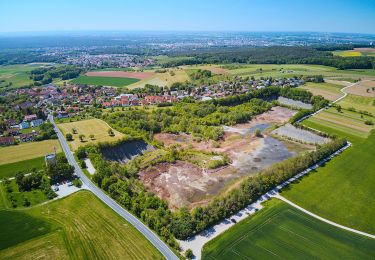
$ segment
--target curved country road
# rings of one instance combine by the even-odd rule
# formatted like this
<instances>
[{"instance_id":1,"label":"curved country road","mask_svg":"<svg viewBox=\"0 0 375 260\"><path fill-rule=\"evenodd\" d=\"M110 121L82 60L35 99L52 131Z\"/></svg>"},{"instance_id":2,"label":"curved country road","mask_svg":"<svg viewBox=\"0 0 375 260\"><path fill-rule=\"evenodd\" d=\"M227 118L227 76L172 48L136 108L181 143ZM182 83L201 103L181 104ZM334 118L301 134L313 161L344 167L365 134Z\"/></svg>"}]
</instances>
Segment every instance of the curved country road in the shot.
<instances>
[{"instance_id":1,"label":"curved country road","mask_svg":"<svg viewBox=\"0 0 375 260\"><path fill-rule=\"evenodd\" d=\"M119 205L119 204L108 196L99 188L84 174L79 166L76 161L66 141L64 136L58 128L53 119L52 115L47 116L54 127L64 152L67 158L69 163L75 168L75 172L80 178L83 183L88 187L91 192L123 218L136 228L140 232L161 252L166 259L179 259L174 253L163 241L138 219Z\"/></svg>"}]
</instances>

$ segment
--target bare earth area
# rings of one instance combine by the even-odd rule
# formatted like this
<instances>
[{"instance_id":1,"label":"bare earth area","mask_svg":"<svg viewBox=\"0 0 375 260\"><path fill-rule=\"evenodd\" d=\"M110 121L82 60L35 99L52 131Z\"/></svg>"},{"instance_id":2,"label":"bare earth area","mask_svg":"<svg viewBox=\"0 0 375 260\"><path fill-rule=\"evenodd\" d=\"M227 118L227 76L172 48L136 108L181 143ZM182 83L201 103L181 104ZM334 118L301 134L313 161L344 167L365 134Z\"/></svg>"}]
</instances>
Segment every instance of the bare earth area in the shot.
<instances>
[{"instance_id":1,"label":"bare earth area","mask_svg":"<svg viewBox=\"0 0 375 260\"><path fill-rule=\"evenodd\" d=\"M311 146L307 146L286 141L280 141L266 134L262 137L255 137L253 133L257 129L263 130L272 124L279 123L284 123L296 112L289 109L280 107L276 107L270 111L256 117L248 123L244 124L239 124L225 129L225 135L223 139L219 141L219 146L213 147L212 142L200 142L194 141L192 136L187 134L170 134L164 133L155 135L155 139L161 141L167 146L179 144L184 148L192 148L196 150L210 151L227 154L231 160L230 164L226 166L214 169L205 169L191 163L183 161L178 161L175 163L161 163L155 166L145 169L140 172L140 178L150 190L162 198L168 201L171 208L174 209L184 206L191 208L200 205L208 203L213 196L225 191L237 185L236 183L242 178L253 174L275 163L286 159L295 155L299 151L303 149L311 149Z\"/></svg>"},{"instance_id":2,"label":"bare earth area","mask_svg":"<svg viewBox=\"0 0 375 260\"><path fill-rule=\"evenodd\" d=\"M150 72L135 72L117 71L94 71L90 72L88 72L87 71L86 76L108 77L113 77L126 78L145 79L150 77L154 75L154 73Z\"/></svg>"}]
</instances>

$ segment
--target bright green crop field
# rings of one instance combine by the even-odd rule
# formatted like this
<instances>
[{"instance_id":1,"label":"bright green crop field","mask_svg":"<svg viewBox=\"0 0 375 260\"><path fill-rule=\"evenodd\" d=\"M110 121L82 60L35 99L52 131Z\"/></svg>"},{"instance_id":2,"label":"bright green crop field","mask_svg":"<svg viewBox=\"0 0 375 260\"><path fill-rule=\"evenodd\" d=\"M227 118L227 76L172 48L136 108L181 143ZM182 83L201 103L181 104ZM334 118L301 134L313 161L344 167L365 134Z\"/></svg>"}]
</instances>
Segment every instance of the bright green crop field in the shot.
<instances>
[{"instance_id":1,"label":"bright green crop field","mask_svg":"<svg viewBox=\"0 0 375 260\"><path fill-rule=\"evenodd\" d=\"M132 226L100 201L91 193L87 191L80 191L68 197L46 204L23 210L0 210L0 259L163 259L162 255Z\"/></svg>"},{"instance_id":2,"label":"bright green crop field","mask_svg":"<svg viewBox=\"0 0 375 260\"><path fill-rule=\"evenodd\" d=\"M139 81L138 79L130 78L109 77L86 76L85 76L81 76L77 78L72 80L72 83L78 84L97 85L107 86L122 87L135 83Z\"/></svg>"},{"instance_id":3,"label":"bright green crop field","mask_svg":"<svg viewBox=\"0 0 375 260\"><path fill-rule=\"evenodd\" d=\"M341 155L336 157L326 164L302 179L298 183L292 184L281 194L301 207L330 220L346 226L370 233L375 235L375 201L373 195L375 188L375 133L374 129L366 139L357 137L347 137L354 145Z\"/></svg>"},{"instance_id":4,"label":"bright green crop field","mask_svg":"<svg viewBox=\"0 0 375 260\"><path fill-rule=\"evenodd\" d=\"M201 259L316 259L371 259L375 253L375 240L340 229L320 221L296 209L281 201L276 200L272 200L265 203L265 208L254 215L240 222L221 235L210 241L204 246Z\"/></svg>"}]
</instances>

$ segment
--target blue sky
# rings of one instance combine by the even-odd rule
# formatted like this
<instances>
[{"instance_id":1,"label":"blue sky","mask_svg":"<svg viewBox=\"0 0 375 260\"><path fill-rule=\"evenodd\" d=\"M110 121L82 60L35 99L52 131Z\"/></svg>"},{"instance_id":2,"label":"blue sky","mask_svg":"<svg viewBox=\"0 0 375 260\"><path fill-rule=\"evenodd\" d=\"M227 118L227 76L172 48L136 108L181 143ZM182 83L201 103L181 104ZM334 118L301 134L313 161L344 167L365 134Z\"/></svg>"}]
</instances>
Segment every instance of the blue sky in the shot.
<instances>
[{"instance_id":1,"label":"blue sky","mask_svg":"<svg viewBox=\"0 0 375 260\"><path fill-rule=\"evenodd\" d=\"M174 0L45 0L0 0L0 32L49 31L115 30L178 31L300 31L333 32L375 33L375 0Z\"/></svg>"}]
</instances>

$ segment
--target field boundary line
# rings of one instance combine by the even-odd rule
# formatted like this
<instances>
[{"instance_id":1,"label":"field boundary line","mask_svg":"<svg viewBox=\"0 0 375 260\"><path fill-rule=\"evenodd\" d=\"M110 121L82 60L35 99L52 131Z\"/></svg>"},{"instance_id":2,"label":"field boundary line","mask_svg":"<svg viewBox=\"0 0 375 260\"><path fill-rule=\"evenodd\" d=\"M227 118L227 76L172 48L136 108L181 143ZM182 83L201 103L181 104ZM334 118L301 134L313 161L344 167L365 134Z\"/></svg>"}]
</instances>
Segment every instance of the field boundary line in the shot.
<instances>
[{"instance_id":1,"label":"field boundary line","mask_svg":"<svg viewBox=\"0 0 375 260\"><path fill-rule=\"evenodd\" d=\"M362 235L370 238L375 239L375 235L374 235L361 231L351 228L341 225L337 223L324 218L309 211L305 209L290 201L284 197L279 194L277 195L273 196L287 203L297 209L313 217L331 225L348 231Z\"/></svg>"}]
</instances>

